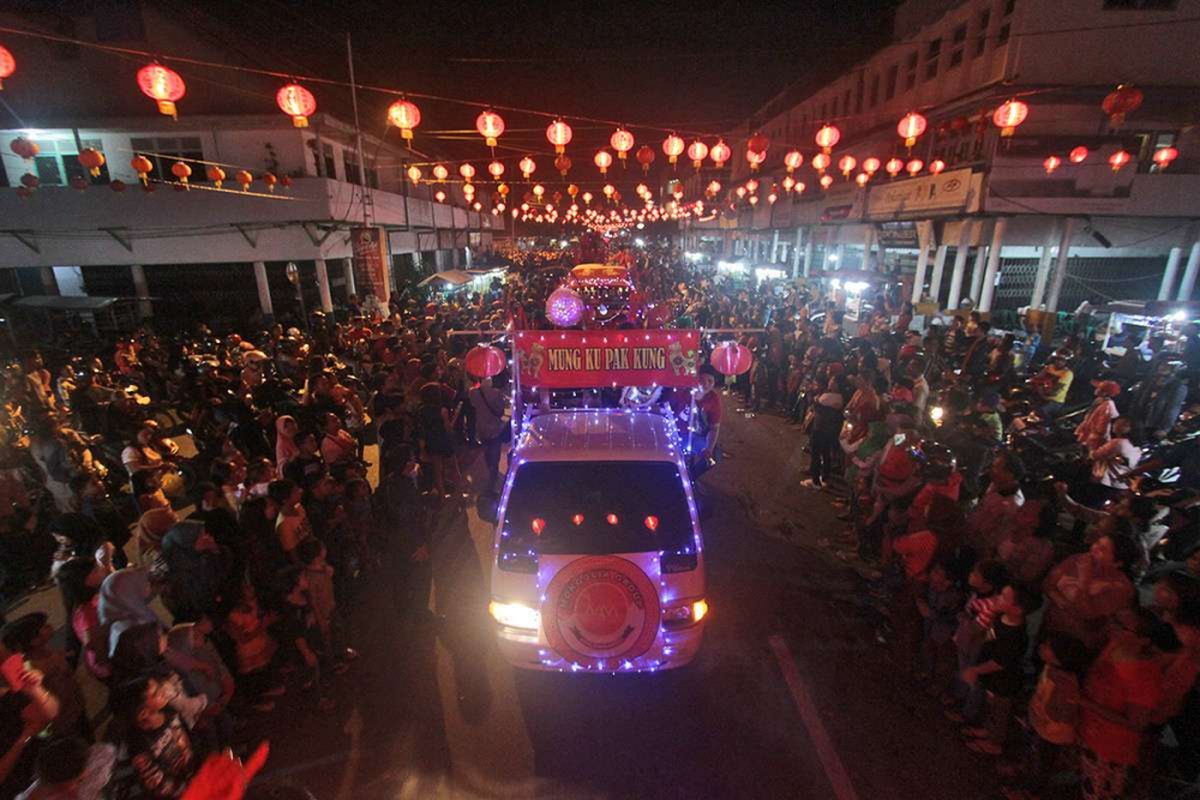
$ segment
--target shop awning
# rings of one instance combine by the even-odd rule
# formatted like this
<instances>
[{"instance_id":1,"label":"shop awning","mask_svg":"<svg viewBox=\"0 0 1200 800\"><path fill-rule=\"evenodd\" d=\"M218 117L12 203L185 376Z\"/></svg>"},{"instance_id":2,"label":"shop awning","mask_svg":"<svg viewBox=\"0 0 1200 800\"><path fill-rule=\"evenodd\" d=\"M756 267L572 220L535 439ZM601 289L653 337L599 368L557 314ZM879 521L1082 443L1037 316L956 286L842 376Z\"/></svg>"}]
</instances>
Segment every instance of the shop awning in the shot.
<instances>
[{"instance_id":1,"label":"shop awning","mask_svg":"<svg viewBox=\"0 0 1200 800\"><path fill-rule=\"evenodd\" d=\"M461 286L470 282L475 276L464 270L453 269L435 273L424 279L417 286L424 287L437 282L452 286Z\"/></svg>"}]
</instances>

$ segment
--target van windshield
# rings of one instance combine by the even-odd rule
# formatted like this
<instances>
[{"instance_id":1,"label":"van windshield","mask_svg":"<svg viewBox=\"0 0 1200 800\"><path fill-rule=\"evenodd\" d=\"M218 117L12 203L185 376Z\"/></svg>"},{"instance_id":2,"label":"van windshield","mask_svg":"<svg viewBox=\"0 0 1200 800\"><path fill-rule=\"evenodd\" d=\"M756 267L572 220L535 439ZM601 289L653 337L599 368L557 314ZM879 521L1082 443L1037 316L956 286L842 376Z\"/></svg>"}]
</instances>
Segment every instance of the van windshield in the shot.
<instances>
[{"instance_id":1,"label":"van windshield","mask_svg":"<svg viewBox=\"0 0 1200 800\"><path fill-rule=\"evenodd\" d=\"M674 550L691 540L691 519L679 469L673 462L567 462L527 462L519 467L505 511L504 524L513 546L529 547L542 554L582 555Z\"/></svg>"}]
</instances>

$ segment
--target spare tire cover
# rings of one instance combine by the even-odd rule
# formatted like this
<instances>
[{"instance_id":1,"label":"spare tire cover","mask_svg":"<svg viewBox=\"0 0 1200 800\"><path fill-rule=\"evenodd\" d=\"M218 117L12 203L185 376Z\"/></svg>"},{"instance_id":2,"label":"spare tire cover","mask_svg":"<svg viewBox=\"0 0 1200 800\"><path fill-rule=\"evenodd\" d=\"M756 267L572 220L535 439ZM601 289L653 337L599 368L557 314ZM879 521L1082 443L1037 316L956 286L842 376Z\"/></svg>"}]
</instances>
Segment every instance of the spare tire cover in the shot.
<instances>
[{"instance_id":1,"label":"spare tire cover","mask_svg":"<svg viewBox=\"0 0 1200 800\"><path fill-rule=\"evenodd\" d=\"M547 588L541 614L547 639L552 648L566 660L588 666L597 666L603 661L632 659L646 653L657 636L661 615L659 598L655 586L636 564L622 558L610 556L589 556L573 561L557 573Z\"/></svg>"}]
</instances>

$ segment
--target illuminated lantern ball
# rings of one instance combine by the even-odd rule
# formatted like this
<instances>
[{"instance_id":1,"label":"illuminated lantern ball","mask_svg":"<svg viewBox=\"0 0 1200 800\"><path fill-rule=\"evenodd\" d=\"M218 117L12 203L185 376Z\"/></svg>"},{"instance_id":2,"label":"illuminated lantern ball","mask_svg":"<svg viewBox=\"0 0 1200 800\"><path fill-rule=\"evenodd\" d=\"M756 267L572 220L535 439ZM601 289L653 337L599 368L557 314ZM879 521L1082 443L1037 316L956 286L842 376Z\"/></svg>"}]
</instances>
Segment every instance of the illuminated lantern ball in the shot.
<instances>
[{"instance_id":1,"label":"illuminated lantern ball","mask_svg":"<svg viewBox=\"0 0 1200 800\"><path fill-rule=\"evenodd\" d=\"M15 73L16 66L16 62L10 51L0 45L0 90L3 90L3 81Z\"/></svg>"},{"instance_id":2,"label":"illuminated lantern ball","mask_svg":"<svg viewBox=\"0 0 1200 800\"><path fill-rule=\"evenodd\" d=\"M782 181L782 185L785 191L790 192L792 191L794 187L796 182L794 178L790 175L786 175Z\"/></svg>"},{"instance_id":3,"label":"illuminated lantern ball","mask_svg":"<svg viewBox=\"0 0 1200 800\"><path fill-rule=\"evenodd\" d=\"M917 175L924 167L923 161L919 159L912 159L907 163L905 168L908 173L913 176Z\"/></svg>"},{"instance_id":4,"label":"illuminated lantern ball","mask_svg":"<svg viewBox=\"0 0 1200 800\"><path fill-rule=\"evenodd\" d=\"M541 184L538 184L532 187L532 191L536 198L539 203L544 195L545 189Z\"/></svg>"},{"instance_id":5,"label":"illuminated lantern ball","mask_svg":"<svg viewBox=\"0 0 1200 800\"><path fill-rule=\"evenodd\" d=\"M747 140L747 149L752 152L765 155L769 147L770 141L768 137L760 132L757 132Z\"/></svg>"},{"instance_id":6,"label":"illuminated lantern ball","mask_svg":"<svg viewBox=\"0 0 1200 800\"><path fill-rule=\"evenodd\" d=\"M857 165L857 160L851 155L846 154L839 159L838 166L846 178L849 178L851 172Z\"/></svg>"},{"instance_id":7,"label":"illuminated lantern ball","mask_svg":"<svg viewBox=\"0 0 1200 800\"><path fill-rule=\"evenodd\" d=\"M582 195L582 199L584 200L585 204L590 204L594 197L591 192L584 192Z\"/></svg>"},{"instance_id":8,"label":"illuminated lantern ball","mask_svg":"<svg viewBox=\"0 0 1200 800\"><path fill-rule=\"evenodd\" d=\"M840 131L836 126L828 125L823 125L817 132L814 138L817 145L821 147L824 153L828 154L840 139L841 135Z\"/></svg>"},{"instance_id":9,"label":"illuminated lantern ball","mask_svg":"<svg viewBox=\"0 0 1200 800\"><path fill-rule=\"evenodd\" d=\"M186 186L192 173L192 169L186 162L178 161L172 165L171 170L172 174L176 177L181 184Z\"/></svg>"},{"instance_id":10,"label":"illuminated lantern ball","mask_svg":"<svg viewBox=\"0 0 1200 800\"><path fill-rule=\"evenodd\" d=\"M748 348L734 341L728 341L720 344L715 347L710 357L710 363L717 371L726 376L734 376L743 374L749 371L753 362L752 353Z\"/></svg>"},{"instance_id":11,"label":"illuminated lantern ball","mask_svg":"<svg viewBox=\"0 0 1200 800\"><path fill-rule=\"evenodd\" d=\"M219 167L214 165L211 165L206 168L206 176L209 181L213 183L216 188L221 188L222 184L226 177L225 171Z\"/></svg>"},{"instance_id":12,"label":"illuminated lantern ball","mask_svg":"<svg viewBox=\"0 0 1200 800\"><path fill-rule=\"evenodd\" d=\"M503 351L496 347L489 345L480 344L473 347L468 351L465 357L465 366L469 374L481 378L490 378L499 374L506 368L506 357Z\"/></svg>"},{"instance_id":13,"label":"illuminated lantern ball","mask_svg":"<svg viewBox=\"0 0 1200 800\"><path fill-rule=\"evenodd\" d=\"M777 201L778 197L777 193L774 190L767 194L767 200L769 204L773 205Z\"/></svg>"},{"instance_id":14,"label":"illuminated lantern ball","mask_svg":"<svg viewBox=\"0 0 1200 800\"><path fill-rule=\"evenodd\" d=\"M890 158L885 166L885 169L893 178L899 174L904 168L904 162L898 158Z\"/></svg>"},{"instance_id":15,"label":"illuminated lantern ball","mask_svg":"<svg viewBox=\"0 0 1200 800\"><path fill-rule=\"evenodd\" d=\"M749 164L752 171L757 171L761 165L766 159L766 152L758 152L748 149L746 152L746 159Z\"/></svg>"},{"instance_id":16,"label":"illuminated lantern ball","mask_svg":"<svg viewBox=\"0 0 1200 800\"><path fill-rule=\"evenodd\" d=\"M897 128L898 133L904 140L906 147L910 148L915 144L918 137L923 134L927 126L926 118L921 114L914 112L909 112L899 122Z\"/></svg>"},{"instance_id":17,"label":"illuminated lantern ball","mask_svg":"<svg viewBox=\"0 0 1200 800\"><path fill-rule=\"evenodd\" d=\"M546 134L547 139L555 148L556 154L561 154L565 152L565 147L571 140L573 136L572 128L561 119L557 119L547 127Z\"/></svg>"},{"instance_id":18,"label":"illuminated lantern ball","mask_svg":"<svg viewBox=\"0 0 1200 800\"><path fill-rule=\"evenodd\" d=\"M40 153L40 146L36 143L24 137L18 137L11 142L10 149L24 160L30 160Z\"/></svg>"},{"instance_id":19,"label":"illuminated lantern ball","mask_svg":"<svg viewBox=\"0 0 1200 800\"><path fill-rule=\"evenodd\" d=\"M862 168L868 175L872 176L881 168L881 160L873 156L865 159L862 164Z\"/></svg>"},{"instance_id":20,"label":"illuminated lantern ball","mask_svg":"<svg viewBox=\"0 0 1200 800\"><path fill-rule=\"evenodd\" d=\"M803 164L803 156L801 151L792 149L784 156L784 164L787 170L788 174L791 174Z\"/></svg>"},{"instance_id":21,"label":"illuminated lantern ball","mask_svg":"<svg viewBox=\"0 0 1200 800\"><path fill-rule=\"evenodd\" d=\"M177 118L176 102L184 96L186 91L186 86L180 75L174 71L159 64L152 64L142 67L137 74L137 79L139 87L144 94L152 99L156 100L160 113Z\"/></svg>"},{"instance_id":22,"label":"illuminated lantern ball","mask_svg":"<svg viewBox=\"0 0 1200 800\"><path fill-rule=\"evenodd\" d=\"M832 162L831 156L829 154L822 152L813 156L812 161L812 167L819 173L823 174Z\"/></svg>"},{"instance_id":23,"label":"illuminated lantern ball","mask_svg":"<svg viewBox=\"0 0 1200 800\"><path fill-rule=\"evenodd\" d=\"M1047 175L1052 174L1062 163L1062 159L1056 156L1052 155L1044 159L1043 166Z\"/></svg>"},{"instance_id":24,"label":"illuminated lantern ball","mask_svg":"<svg viewBox=\"0 0 1200 800\"><path fill-rule=\"evenodd\" d=\"M583 298L575 291L567 287L559 287L550 294L546 303L546 315L550 322L559 327L571 327L577 325L584 315L585 305Z\"/></svg>"},{"instance_id":25,"label":"illuminated lantern ball","mask_svg":"<svg viewBox=\"0 0 1200 800\"><path fill-rule=\"evenodd\" d=\"M388 123L400 129L401 135L404 140L412 141L413 131L421 122L421 114L419 108L413 103L405 99L401 99L392 103L387 110Z\"/></svg>"},{"instance_id":26,"label":"illuminated lantern ball","mask_svg":"<svg viewBox=\"0 0 1200 800\"><path fill-rule=\"evenodd\" d=\"M855 181L859 187L865 186L870 179L870 177L866 172L861 172L855 177Z\"/></svg>"},{"instance_id":27,"label":"illuminated lantern ball","mask_svg":"<svg viewBox=\"0 0 1200 800\"><path fill-rule=\"evenodd\" d=\"M673 133L665 138L662 144L662 150L668 157L668 161L671 165L676 163L679 155L683 153L685 149L685 144L682 138Z\"/></svg>"},{"instance_id":28,"label":"illuminated lantern ball","mask_svg":"<svg viewBox=\"0 0 1200 800\"><path fill-rule=\"evenodd\" d=\"M1105 97L1102 103L1102 108L1109 117L1111 125L1115 127L1123 123L1127 114L1136 110L1142 105L1144 98L1143 93L1135 87L1130 85L1119 85Z\"/></svg>"},{"instance_id":29,"label":"illuminated lantern ball","mask_svg":"<svg viewBox=\"0 0 1200 800\"><path fill-rule=\"evenodd\" d=\"M502 162L493 160L495 161L490 162L487 168L489 173L493 178L498 179L502 176L505 170L505 166Z\"/></svg>"},{"instance_id":30,"label":"illuminated lantern ball","mask_svg":"<svg viewBox=\"0 0 1200 800\"><path fill-rule=\"evenodd\" d=\"M317 105L314 97L310 91L300 85L292 83L284 86L279 89L276 96L277 103L281 110L292 117L294 127L303 128L308 126L308 117L315 113Z\"/></svg>"},{"instance_id":31,"label":"illuminated lantern ball","mask_svg":"<svg viewBox=\"0 0 1200 800\"><path fill-rule=\"evenodd\" d=\"M711 197L715 197L721 190L721 186L720 182L714 180L709 183L707 188L707 192Z\"/></svg>"},{"instance_id":32,"label":"illuminated lantern ball","mask_svg":"<svg viewBox=\"0 0 1200 800\"><path fill-rule=\"evenodd\" d=\"M1158 166L1160 170L1164 170L1177 158L1179 154L1176 148L1168 146L1159 149L1154 152L1152 159Z\"/></svg>"},{"instance_id":33,"label":"illuminated lantern ball","mask_svg":"<svg viewBox=\"0 0 1200 800\"><path fill-rule=\"evenodd\" d=\"M475 167L468 163L464 163L459 167L459 172L462 178L468 183L472 180L476 173Z\"/></svg>"},{"instance_id":34,"label":"illuminated lantern ball","mask_svg":"<svg viewBox=\"0 0 1200 800\"><path fill-rule=\"evenodd\" d=\"M748 198L748 202L753 206L758 204L759 198L757 195L752 195Z\"/></svg>"},{"instance_id":35,"label":"illuminated lantern ball","mask_svg":"<svg viewBox=\"0 0 1200 800\"><path fill-rule=\"evenodd\" d=\"M612 165L613 159L611 154L606 150L599 150L594 157L594 162L602 175L607 173L607 169Z\"/></svg>"},{"instance_id":36,"label":"illuminated lantern ball","mask_svg":"<svg viewBox=\"0 0 1200 800\"><path fill-rule=\"evenodd\" d=\"M81 166L88 170L90 175L97 178L101 173L101 169L106 162L104 155L99 151L93 148L85 148L78 154L77 159Z\"/></svg>"},{"instance_id":37,"label":"illuminated lantern ball","mask_svg":"<svg viewBox=\"0 0 1200 800\"><path fill-rule=\"evenodd\" d=\"M1109 157L1108 161L1113 171L1117 172L1131 160L1131 155L1126 151L1122 150L1118 150Z\"/></svg>"},{"instance_id":38,"label":"illuminated lantern ball","mask_svg":"<svg viewBox=\"0 0 1200 800\"><path fill-rule=\"evenodd\" d=\"M832 176L826 174L821 176L819 183L823 189L827 189L833 184L834 180Z\"/></svg>"},{"instance_id":39,"label":"illuminated lantern ball","mask_svg":"<svg viewBox=\"0 0 1200 800\"><path fill-rule=\"evenodd\" d=\"M756 192L759 186L759 183L756 179L752 178L746 182L745 186L748 192L752 194Z\"/></svg>"},{"instance_id":40,"label":"illuminated lantern ball","mask_svg":"<svg viewBox=\"0 0 1200 800\"><path fill-rule=\"evenodd\" d=\"M620 127L610 136L610 144L617 153L618 157L621 161L625 161L628 153L633 147L634 143L634 135L622 127Z\"/></svg>"},{"instance_id":41,"label":"illuminated lantern ball","mask_svg":"<svg viewBox=\"0 0 1200 800\"><path fill-rule=\"evenodd\" d=\"M446 195L444 191L438 189L434 196L435 200L440 203L444 203L446 199Z\"/></svg>"},{"instance_id":42,"label":"illuminated lantern ball","mask_svg":"<svg viewBox=\"0 0 1200 800\"><path fill-rule=\"evenodd\" d=\"M578 186L574 184L570 184L567 188L567 192L569 196L573 199L578 195L580 191Z\"/></svg>"},{"instance_id":43,"label":"illuminated lantern ball","mask_svg":"<svg viewBox=\"0 0 1200 800\"><path fill-rule=\"evenodd\" d=\"M559 154L554 161L554 166L564 178L572 167L572 160L564 154Z\"/></svg>"},{"instance_id":44,"label":"illuminated lantern ball","mask_svg":"<svg viewBox=\"0 0 1200 800\"><path fill-rule=\"evenodd\" d=\"M413 165L408 168L407 173L408 178L415 184L419 184L422 177L422 172L419 167Z\"/></svg>"},{"instance_id":45,"label":"illuminated lantern ball","mask_svg":"<svg viewBox=\"0 0 1200 800\"><path fill-rule=\"evenodd\" d=\"M153 170L153 163L144 156L138 155L131 159L130 166L136 172L139 178L144 184L147 182L149 173Z\"/></svg>"},{"instance_id":46,"label":"illuminated lantern ball","mask_svg":"<svg viewBox=\"0 0 1200 800\"><path fill-rule=\"evenodd\" d=\"M1072 149L1068 155L1070 162L1074 164L1079 164L1086 160L1089 154L1088 147L1080 145Z\"/></svg>"},{"instance_id":47,"label":"illuminated lantern ball","mask_svg":"<svg viewBox=\"0 0 1200 800\"><path fill-rule=\"evenodd\" d=\"M448 168L441 164L434 165L433 171L434 177L439 181L445 181L449 174Z\"/></svg>"},{"instance_id":48,"label":"illuminated lantern ball","mask_svg":"<svg viewBox=\"0 0 1200 800\"><path fill-rule=\"evenodd\" d=\"M274 192L276 186L279 181L278 177L270 171L263 173L261 177L262 180L267 187L269 192Z\"/></svg>"},{"instance_id":49,"label":"illuminated lantern ball","mask_svg":"<svg viewBox=\"0 0 1200 800\"><path fill-rule=\"evenodd\" d=\"M243 191L248 191L250 186L253 182L253 176L248 170L240 170L235 173L235 180L241 187Z\"/></svg>"},{"instance_id":50,"label":"illuminated lantern ball","mask_svg":"<svg viewBox=\"0 0 1200 800\"><path fill-rule=\"evenodd\" d=\"M476 118L476 128L489 147L495 147L498 139L503 133L505 129L505 123L500 115L490 110L485 110Z\"/></svg>"},{"instance_id":51,"label":"illuminated lantern ball","mask_svg":"<svg viewBox=\"0 0 1200 800\"><path fill-rule=\"evenodd\" d=\"M722 140L719 139L717 143L710 148L709 153L710 158L718 168L722 167L724 163L728 161L732 154L731 148Z\"/></svg>"},{"instance_id":52,"label":"illuminated lantern ball","mask_svg":"<svg viewBox=\"0 0 1200 800\"><path fill-rule=\"evenodd\" d=\"M709 151L708 147L701 139L697 139L688 146L687 153L688 157L692 160L694 168L700 171L704 160L707 156Z\"/></svg>"},{"instance_id":53,"label":"illuminated lantern ball","mask_svg":"<svg viewBox=\"0 0 1200 800\"><path fill-rule=\"evenodd\" d=\"M929 163L929 171L933 174L939 174L946 169L946 163L940 159L935 159Z\"/></svg>"},{"instance_id":54,"label":"illuminated lantern ball","mask_svg":"<svg viewBox=\"0 0 1200 800\"><path fill-rule=\"evenodd\" d=\"M524 178L529 179L532 173L536 171L536 163L530 156L525 156L518 162L518 167L521 171Z\"/></svg>"},{"instance_id":55,"label":"illuminated lantern ball","mask_svg":"<svg viewBox=\"0 0 1200 800\"><path fill-rule=\"evenodd\" d=\"M1018 126L1023 123L1028 114L1028 105L1018 100L1010 99L998 107L992 117L993 123L1000 128L1000 134L1003 138L1012 136Z\"/></svg>"},{"instance_id":56,"label":"illuminated lantern ball","mask_svg":"<svg viewBox=\"0 0 1200 800\"><path fill-rule=\"evenodd\" d=\"M611 184L606 184L602 190L603 194L608 198L612 198L615 193L615 187Z\"/></svg>"}]
</instances>

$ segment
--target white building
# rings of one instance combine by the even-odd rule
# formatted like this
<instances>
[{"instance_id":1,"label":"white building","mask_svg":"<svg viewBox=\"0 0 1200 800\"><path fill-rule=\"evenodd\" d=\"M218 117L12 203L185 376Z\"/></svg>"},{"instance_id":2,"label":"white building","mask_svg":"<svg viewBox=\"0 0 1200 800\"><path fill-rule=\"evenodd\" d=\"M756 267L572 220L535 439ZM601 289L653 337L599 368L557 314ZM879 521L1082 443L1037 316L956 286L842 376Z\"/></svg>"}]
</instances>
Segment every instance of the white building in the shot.
<instances>
[{"instance_id":1,"label":"white building","mask_svg":"<svg viewBox=\"0 0 1200 800\"><path fill-rule=\"evenodd\" d=\"M969 298L984 311L1031 305L1054 311L1090 298L1188 299L1194 292L1200 264L1200 137L1194 128L1200 68L1188 44L1200 37L1200 0L910 0L897 10L892 43L826 86L798 98L785 91L747 122L735 147L734 186L743 185L751 176L744 154L748 137L759 130L771 139L770 151L758 179L758 206L740 201L736 218L709 223L724 228L729 252L761 261L785 262L808 275L825 267L898 269L915 279L914 297L953 308ZM811 166L815 131L828 122L843 132L832 154L833 186L823 191ZM1118 84L1135 84L1146 101L1120 125L1113 125L1100 105ZM889 178L882 168L861 188L852 180L867 157L923 161L917 176ZM796 146L806 159L795 176L807 189L795 199L780 188L774 206L765 201L771 186L784 180L783 155ZM1027 120L1007 139L991 121L991 112L1011 97L1029 106ZM912 110L928 119L928 128L909 152L896 132L898 122ZM1156 150L1176 147L1180 156L1163 171L1152 161ZM847 153L859 163L846 179L836 165ZM1114 172L1108 158L1121 149L1133 158ZM1081 145L1090 151L1083 163L1071 164L1067 153ZM1063 163L1049 175L1042 162L1053 154ZM939 175L927 169L937 159L945 164Z\"/></svg>"}]
</instances>

